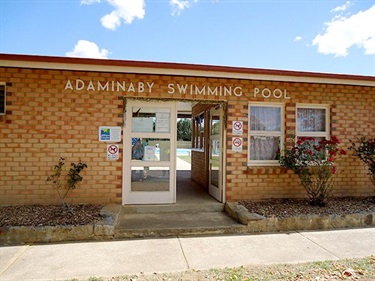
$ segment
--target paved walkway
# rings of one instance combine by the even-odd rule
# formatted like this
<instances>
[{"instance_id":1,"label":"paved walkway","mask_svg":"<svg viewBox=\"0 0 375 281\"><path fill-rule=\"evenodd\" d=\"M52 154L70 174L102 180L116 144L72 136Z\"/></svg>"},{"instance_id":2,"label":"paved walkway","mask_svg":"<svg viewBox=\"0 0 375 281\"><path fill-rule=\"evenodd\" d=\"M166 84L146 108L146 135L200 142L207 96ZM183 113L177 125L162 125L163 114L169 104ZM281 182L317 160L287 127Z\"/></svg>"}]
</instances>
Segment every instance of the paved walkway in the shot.
<instances>
[{"instance_id":1,"label":"paved walkway","mask_svg":"<svg viewBox=\"0 0 375 281\"><path fill-rule=\"evenodd\" d=\"M308 231L273 234L243 235L181 238L129 240L121 241L76 243L37 245L9 246L0 248L0 280L64 280L72 278L107 277L144 273L184 271L190 269L202 269L232 267L237 267L243 265L252 265L282 263L291 263L366 257L375 254L375 228L365 228L361 229L353 229L326 231Z\"/></svg>"}]
</instances>

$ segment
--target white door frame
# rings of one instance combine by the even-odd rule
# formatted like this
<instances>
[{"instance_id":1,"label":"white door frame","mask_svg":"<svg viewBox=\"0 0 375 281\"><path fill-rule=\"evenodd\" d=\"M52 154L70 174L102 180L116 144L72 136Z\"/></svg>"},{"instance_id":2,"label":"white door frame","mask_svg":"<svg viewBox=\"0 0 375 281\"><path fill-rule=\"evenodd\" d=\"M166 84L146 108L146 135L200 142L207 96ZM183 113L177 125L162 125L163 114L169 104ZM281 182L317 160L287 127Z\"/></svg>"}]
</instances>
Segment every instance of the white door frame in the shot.
<instances>
[{"instance_id":1,"label":"white door frame","mask_svg":"<svg viewBox=\"0 0 375 281\"><path fill-rule=\"evenodd\" d=\"M123 175L122 198L122 204L172 204L176 202L176 143L177 115L176 102L153 102L128 99L126 105L126 112L124 133L123 140ZM169 132L135 132L132 128L133 122L132 118L133 112L132 107L147 108L168 108L170 111L170 115ZM169 169L169 191L132 191L131 186L132 167L138 167L142 168L147 167L151 169L154 167L163 167ZM132 161L132 138L151 138L170 139L170 157L169 161Z\"/></svg>"},{"instance_id":2,"label":"white door frame","mask_svg":"<svg viewBox=\"0 0 375 281\"><path fill-rule=\"evenodd\" d=\"M209 194L213 197L220 202L224 202L224 182L223 163L225 147L223 128L223 109L220 105L210 110L209 121L209 154ZM220 121L219 134L212 134L212 115L219 116ZM213 141L219 141L219 159L212 158L212 145ZM211 181L212 179L212 165L218 166L218 186L213 185Z\"/></svg>"}]
</instances>

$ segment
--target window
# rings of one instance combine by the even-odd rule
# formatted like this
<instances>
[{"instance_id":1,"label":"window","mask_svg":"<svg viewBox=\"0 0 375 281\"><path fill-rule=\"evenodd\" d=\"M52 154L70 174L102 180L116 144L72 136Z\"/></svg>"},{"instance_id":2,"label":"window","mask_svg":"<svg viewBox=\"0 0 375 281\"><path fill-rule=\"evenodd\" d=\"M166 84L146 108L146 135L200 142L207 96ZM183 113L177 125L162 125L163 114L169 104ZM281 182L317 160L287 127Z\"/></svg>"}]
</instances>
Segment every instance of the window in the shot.
<instances>
[{"instance_id":1,"label":"window","mask_svg":"<svg viewBox=\"0 0 375 281\"><path fill-rule=\"evenodd\" d=\"M199 115L194 117L193 120L193 148L200 149L204 149L204 130L205 120L204 113L202 113Z\"/></svg>"},{"instance_id":2,"label":"window","mask_svg":"<svg viewBox=\"0 0 375 281\"><path fill-rule=\"evenodd\" d=\"M300 137L314 137L317 142L324 138L329 139L330 132L329 131L329 105L319 105L301 104L297 104L296 113L296 135L297 139Z\"/></svg>"},{"instance_id":3,"label":"window","mask_svg":"<svg viewBox=\"0 0 375 281\"><path fill-rule=\"evenodd\" d=\"M248 165L279 165L279 161L280 151L283 144L284 120L284 108L283 104L257 103L249 103L249 134L248 157Z\"/></svg>"},{"instance_id":4,"label":"window","mask_svg":"<svg viewBox=\"0 0 375 281\"><path fill-rule=\"evenodd\" d=\"M5 112L6 108L6 97L5 84L0 84L0 115L4 115L6 111Z\"/></svg>"}]
</instances>

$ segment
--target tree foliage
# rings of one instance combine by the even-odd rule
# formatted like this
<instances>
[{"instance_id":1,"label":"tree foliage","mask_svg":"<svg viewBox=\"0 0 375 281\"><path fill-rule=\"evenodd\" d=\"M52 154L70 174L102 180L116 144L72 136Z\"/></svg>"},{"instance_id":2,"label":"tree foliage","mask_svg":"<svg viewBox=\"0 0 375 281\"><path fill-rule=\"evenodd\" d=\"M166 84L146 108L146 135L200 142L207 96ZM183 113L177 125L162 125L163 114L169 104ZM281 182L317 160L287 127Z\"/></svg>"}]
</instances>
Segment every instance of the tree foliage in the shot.
<instances>
[{"instance_id":1,"label":"tree foliage","mask_svg":"<svg viewBox=\"0 0 375 281\"><path fill-rule=\"evenodd\" d=\"M191 141L192 133L192 124L191 119L180 119L177 123L177 140L190 141Z\"/></svg>"},{"instance_id":2,"label":"tree foliage","mask_svg":"<svg viewBox=\"0 0 375 281\"><path fill-rule=\"evenodd\" d=\"M368 168L368 174L374 186L375 184L375 138L367 138L363 136L362 136L358 138L357 137L358 144L351 140L350 139L351 144L352 145L348 148L354 152L354 156L357 156Z\"/></svg>"}]
</instances>

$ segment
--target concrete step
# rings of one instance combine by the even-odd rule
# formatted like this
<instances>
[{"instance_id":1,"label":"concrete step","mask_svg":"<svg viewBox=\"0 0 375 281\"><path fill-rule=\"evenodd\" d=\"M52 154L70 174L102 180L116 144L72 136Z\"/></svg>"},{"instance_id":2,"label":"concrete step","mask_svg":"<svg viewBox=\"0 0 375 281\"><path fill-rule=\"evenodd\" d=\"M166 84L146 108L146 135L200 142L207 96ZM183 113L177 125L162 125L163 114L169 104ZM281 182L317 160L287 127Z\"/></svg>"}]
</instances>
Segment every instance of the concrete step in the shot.
<instances>
[{"instance_id":1,"label":"concrete step","mask_svg":"<svg viewBox=\"0 0 375 281\"><path fill-rule=\"evenodd\" d=\"M188 213L179 212L175 213L157 213L135 214L123 213L120 218L118 223L115 228L114 233L115 231L114 237L118 239L125 238L158 237L169 237L180 236L203 235L233 234L246 232L246 226L240 224L227 215L225 212L208 212Z\"/></svg>"},{"instance_id":2,"label":"concrete step","mask_svg":"<svg viewBox=\"0 0 375 281\"><path fill-rule=\"evenodd\" d=\"M220 212L224 212L225 204L217 202L208 202L206 203L201 203L193 204L195 203L183 204L176 204L154 205L126 205L122 207L121 214L140 214L175 213L197 213Z\"/></svg>"}]
</instances>

